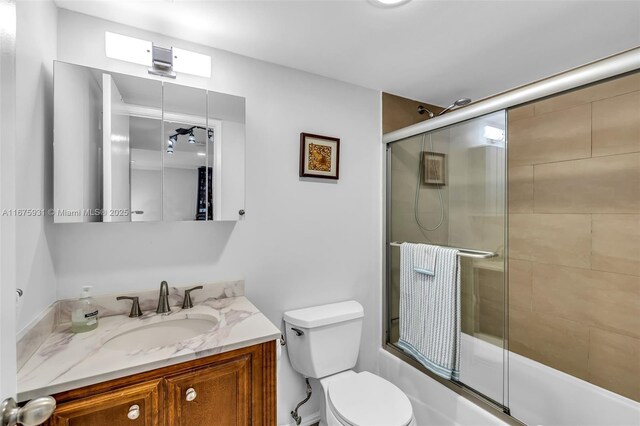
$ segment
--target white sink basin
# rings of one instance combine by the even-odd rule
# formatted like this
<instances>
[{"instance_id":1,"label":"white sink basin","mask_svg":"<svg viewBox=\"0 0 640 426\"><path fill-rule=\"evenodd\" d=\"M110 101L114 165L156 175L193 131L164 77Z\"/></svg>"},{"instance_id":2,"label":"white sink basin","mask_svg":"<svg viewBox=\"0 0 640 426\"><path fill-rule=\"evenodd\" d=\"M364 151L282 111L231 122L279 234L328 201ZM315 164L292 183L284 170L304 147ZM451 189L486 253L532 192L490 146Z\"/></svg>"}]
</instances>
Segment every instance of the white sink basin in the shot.
<instances>
[{"instance_id":1,"label":"white sink basin","mask_svg":"<svg viewBox=\"0 0 640 426\"><path fill-rule=\"evenodd\" d=\"M218 320L212 316L205 317L166 319L159 322L142 326L120 334L111 339L104 344L102 348L118 351L132 352L141 349L153 348L173 345L182 341L193 338L208 332L217 324Z\"/></svg>"}]
</instances>

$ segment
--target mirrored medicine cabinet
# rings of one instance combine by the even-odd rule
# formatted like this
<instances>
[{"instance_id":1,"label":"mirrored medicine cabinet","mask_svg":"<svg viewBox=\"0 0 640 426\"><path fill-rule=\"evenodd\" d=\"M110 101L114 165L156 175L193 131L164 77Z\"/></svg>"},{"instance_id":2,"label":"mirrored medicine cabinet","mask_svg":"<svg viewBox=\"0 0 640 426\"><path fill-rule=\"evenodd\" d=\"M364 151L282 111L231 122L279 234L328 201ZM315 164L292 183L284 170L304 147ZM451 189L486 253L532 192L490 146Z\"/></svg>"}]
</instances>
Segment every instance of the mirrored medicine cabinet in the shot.
<instances>
[{"instance_id":1,"label":"mirrored medicine cabinet","mask_svg":"<svg viewBox=\"0 0 640 426\"><path fill-rule=\"evenodd\" d=\"M112 222L197 221L237 221L244 213L245 189L245 98L148 78L133 76L56 61L54 65L54 223Z\"/></svg>"}]
</instances>

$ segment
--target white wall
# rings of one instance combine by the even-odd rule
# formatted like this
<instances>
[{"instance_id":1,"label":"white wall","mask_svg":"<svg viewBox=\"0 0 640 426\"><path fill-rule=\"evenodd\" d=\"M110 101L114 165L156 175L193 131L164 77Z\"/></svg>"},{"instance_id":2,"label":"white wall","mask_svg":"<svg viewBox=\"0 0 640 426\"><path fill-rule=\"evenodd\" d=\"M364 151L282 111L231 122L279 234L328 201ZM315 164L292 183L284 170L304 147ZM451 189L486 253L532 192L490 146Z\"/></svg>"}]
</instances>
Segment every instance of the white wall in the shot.
<instances>
[{"instance_id":1,"label":"white wall","mask_svg":"<svg viewBox=\"0 0 640 426\"><path fill-rule=\"evenodd\" d=\"M190 84L246 97L247 126L246 217L241 222L205 223L67 224L56 227L55 260L60 298L77 296L81 285L93 284L99 294L157 287L162 279L174 284L240 278L246 279L247 296L278 326L285 310L354 298L365 305L366 316L360 366L374 370L376 348L380 345L381 221L381 192L380 93L371 90L218 50L187 43L82 15L59 10L58 59L110 70L147 76L145 68L109 59L104 56L104 34L106 30L151 40L163 46L176 46L212 55L213 76L209 79L180 75L176 83ZM298 173L300 131L341 137L341 169L339 182L299 180ZM290 422L289 412L304 395L303 379L289 367L285 354L280 370L279 423ZM316 397L301 409L303 417L318 409Z\"/></svg>"},{"instance_id":2,"label":"white wall","mask_svg":"<svg viewBox=\"0 0 640 426\"><path fill-rule=\"evenodd\" d=\"M56 52L57 11L52 2L17 2L16 73L16 135L15 162L16 208L53 208L52 136L53 132L53 87L52 70ZM23 289L24 293L17 310L17 329L20 330L56 299L56 280L51 253L53 243L53 220L51 216L21 217L16 220L16 287Z\"/></svg>"}]
</instances>

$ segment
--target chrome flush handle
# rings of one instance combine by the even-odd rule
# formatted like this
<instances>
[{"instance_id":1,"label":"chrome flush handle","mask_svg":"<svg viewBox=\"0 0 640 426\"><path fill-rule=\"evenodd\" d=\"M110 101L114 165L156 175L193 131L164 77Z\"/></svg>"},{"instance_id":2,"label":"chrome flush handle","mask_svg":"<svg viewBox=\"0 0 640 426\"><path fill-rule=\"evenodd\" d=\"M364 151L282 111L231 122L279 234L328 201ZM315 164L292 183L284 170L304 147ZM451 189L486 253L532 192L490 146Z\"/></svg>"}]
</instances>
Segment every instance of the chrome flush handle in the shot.
<instances>
[{"instance_id":1,"label":"chrome flush handle","mask_svg":"<svg viewBox=\"0 0 640 426\"><path fill-rule=\"evenodd\" d=\"M189 402L196 400L197 394L195 390L196 389L190 388L186 391L186 400Z\"/></svg>"}]
</instances>

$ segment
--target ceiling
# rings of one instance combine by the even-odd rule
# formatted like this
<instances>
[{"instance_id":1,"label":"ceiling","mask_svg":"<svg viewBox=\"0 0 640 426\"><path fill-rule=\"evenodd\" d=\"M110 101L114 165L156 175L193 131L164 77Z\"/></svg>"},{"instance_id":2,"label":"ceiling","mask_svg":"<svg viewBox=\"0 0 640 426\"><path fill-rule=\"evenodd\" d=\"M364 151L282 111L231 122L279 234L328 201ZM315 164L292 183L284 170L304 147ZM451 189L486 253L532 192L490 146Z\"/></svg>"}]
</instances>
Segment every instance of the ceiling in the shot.
<instances>
[{"instance_id":1,"label":"ceiling","mask_svg":"<svg viewBox=\"0 0 640 426\"><path fill-rule=\"evenodd\" d=\"M460 97L482 98L610 55L640 45L640 1L437 1L415 0L396 8L380 8L365 0L285 1L263 0L256 1L122 0L55 0L60 7L194 42L222 49L363 86L443 106Z\"/></svg>"}]
</instances>

